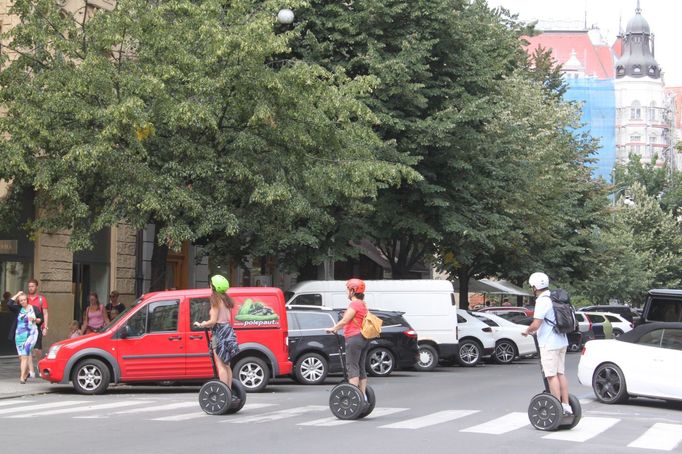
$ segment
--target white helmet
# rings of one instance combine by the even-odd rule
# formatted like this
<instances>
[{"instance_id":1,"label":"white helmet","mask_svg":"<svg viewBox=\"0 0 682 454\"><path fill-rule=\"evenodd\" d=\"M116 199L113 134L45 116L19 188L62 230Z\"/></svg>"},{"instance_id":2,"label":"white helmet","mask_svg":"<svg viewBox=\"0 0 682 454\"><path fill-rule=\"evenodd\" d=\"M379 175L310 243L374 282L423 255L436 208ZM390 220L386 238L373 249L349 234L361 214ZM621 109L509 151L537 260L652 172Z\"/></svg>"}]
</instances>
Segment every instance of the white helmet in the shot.
<instances>
[{"instance_id":1,"label":"white helmet","mask_svg":"<svg viewBox=\"0 0 682 454\"><path fill-rule=\"evenodd\" d=\"M529 278L529 282L530 286L536 289L545 289L549 287L549 280L548 276L544 273L540 272L534 272Z\"/></svg>"}]
</instances>

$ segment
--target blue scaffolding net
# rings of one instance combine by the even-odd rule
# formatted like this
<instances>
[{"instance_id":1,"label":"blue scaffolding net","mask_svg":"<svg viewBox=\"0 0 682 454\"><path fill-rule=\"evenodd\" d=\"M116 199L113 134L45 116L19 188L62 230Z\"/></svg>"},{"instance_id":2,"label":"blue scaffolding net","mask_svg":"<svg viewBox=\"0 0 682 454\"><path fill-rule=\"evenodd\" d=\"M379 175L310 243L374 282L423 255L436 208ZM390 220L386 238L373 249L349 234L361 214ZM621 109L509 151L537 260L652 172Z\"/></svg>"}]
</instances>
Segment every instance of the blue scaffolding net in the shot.
<instances>
[{"instance_id":1,"label":"blue scaffolding net","mask_svg":"<svg viewBox=\"0 0 682 454\"><path fill-rule=\"evenodd\" d=\"M615 165L616 150L615 141L615 117L616 113L615 102L615 92L613 80L600 80L592 78L572 78L566 80L568 89L564 97L567 101L579 102L582 106L582 121L583 125L578 131L587 133L599 140L599 148L594 156L593 175L594 179L601 178L611 183L613 169Z\"/></svg>"}]
</instances>

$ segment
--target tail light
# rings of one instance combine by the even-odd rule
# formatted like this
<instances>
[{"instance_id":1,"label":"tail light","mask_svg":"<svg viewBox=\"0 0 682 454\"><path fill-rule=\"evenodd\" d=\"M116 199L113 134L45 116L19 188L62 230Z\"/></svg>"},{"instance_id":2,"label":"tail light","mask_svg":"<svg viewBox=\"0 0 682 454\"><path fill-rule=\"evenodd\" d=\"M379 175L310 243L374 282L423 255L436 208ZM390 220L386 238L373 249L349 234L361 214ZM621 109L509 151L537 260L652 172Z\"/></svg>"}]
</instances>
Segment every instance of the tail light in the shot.
<instances>
[{"instance_id":1,"label":"tail light","mask_svg":"<svg viewBox=\"0 0 682 454\"><path fill-rule=\"evenodd\" d=\"M586 351L586 346L583 346L582 350L581 351L581 355L585 355Z\"/></svg>"},{"instance_id":2,"label":"tail light","mask_svg":"<svg viewBox=\"0 0 682 454\"><path fill-rule=\"evenodd\" d=\"M492 328L490 327L486 327L481 329L483 330L481 331L488 333L492 333Z\"/></svg>"},{"instance_id":3,"label":"tail light","mask_svg":"<svg viewBox=\"0 0 682 454\"><path fill-rule=\"evenodd\" d=\"M417 339L417 332L414 330L410 329L410 330L403 331L403 334L408 337L411 338Z\"/></svg>"}]
</instances>

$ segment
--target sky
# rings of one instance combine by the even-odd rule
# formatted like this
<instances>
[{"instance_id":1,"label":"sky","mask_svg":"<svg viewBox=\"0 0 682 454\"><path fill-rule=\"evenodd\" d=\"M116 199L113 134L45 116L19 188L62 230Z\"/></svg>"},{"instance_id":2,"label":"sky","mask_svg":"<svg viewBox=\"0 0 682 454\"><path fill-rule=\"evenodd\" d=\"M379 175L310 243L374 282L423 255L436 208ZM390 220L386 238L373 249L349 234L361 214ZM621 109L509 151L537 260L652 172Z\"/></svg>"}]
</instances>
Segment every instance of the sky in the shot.
<instances>
[{"instance_id":1,"label":"sky","mask_svg":"<svg viewBox=\"0 0 682 454\"><path fill-rule=\"evenodd\" d=\"M589 29L593 25L597 26L611 45L619 31L619 22L624 32L628 21L635 15L637 0L487 0L490 7L502 6L519 15L520 19L525 21L538 20L558 27L564 24L574 24L574 27L583 27L586 21ZM682 41L682 0L640 0L641 14L647 21L655 38L655 56L664 73L665 86L682 86L682 60L678 46Z\"/></svg>"}]
</instances>

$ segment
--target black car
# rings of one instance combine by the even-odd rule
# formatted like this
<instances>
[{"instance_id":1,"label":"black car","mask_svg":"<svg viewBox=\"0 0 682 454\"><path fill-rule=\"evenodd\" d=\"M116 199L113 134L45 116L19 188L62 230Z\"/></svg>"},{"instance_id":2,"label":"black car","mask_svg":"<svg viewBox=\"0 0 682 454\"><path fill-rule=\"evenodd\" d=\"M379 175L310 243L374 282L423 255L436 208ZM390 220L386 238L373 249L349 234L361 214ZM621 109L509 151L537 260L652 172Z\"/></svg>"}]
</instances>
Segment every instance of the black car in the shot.
<instances>
[{"instance_id":1,"label":"black car","mask_svg":"<svg viewBox=\"0 0 682 454\"><path fill-rule=\"evenodd\" d=\"M326 333L326 329L331 327L343 316L343 310L330 309L321 307L303 306L289 306L287 310L289 333L289 357L294 365L293 371L294 379L303 384L322 384L329 373L342 373L342 368L339 358L339 346L334 334ZM383 320L381 337L371 340L366 367L369 376L388 376L396 369L412 367L416 362L418 353L417 334L403 317L401 312L371 310L374 314ZM338 340L344 342L343 336L339 336Z\"/></svg>"}]
</instances>

